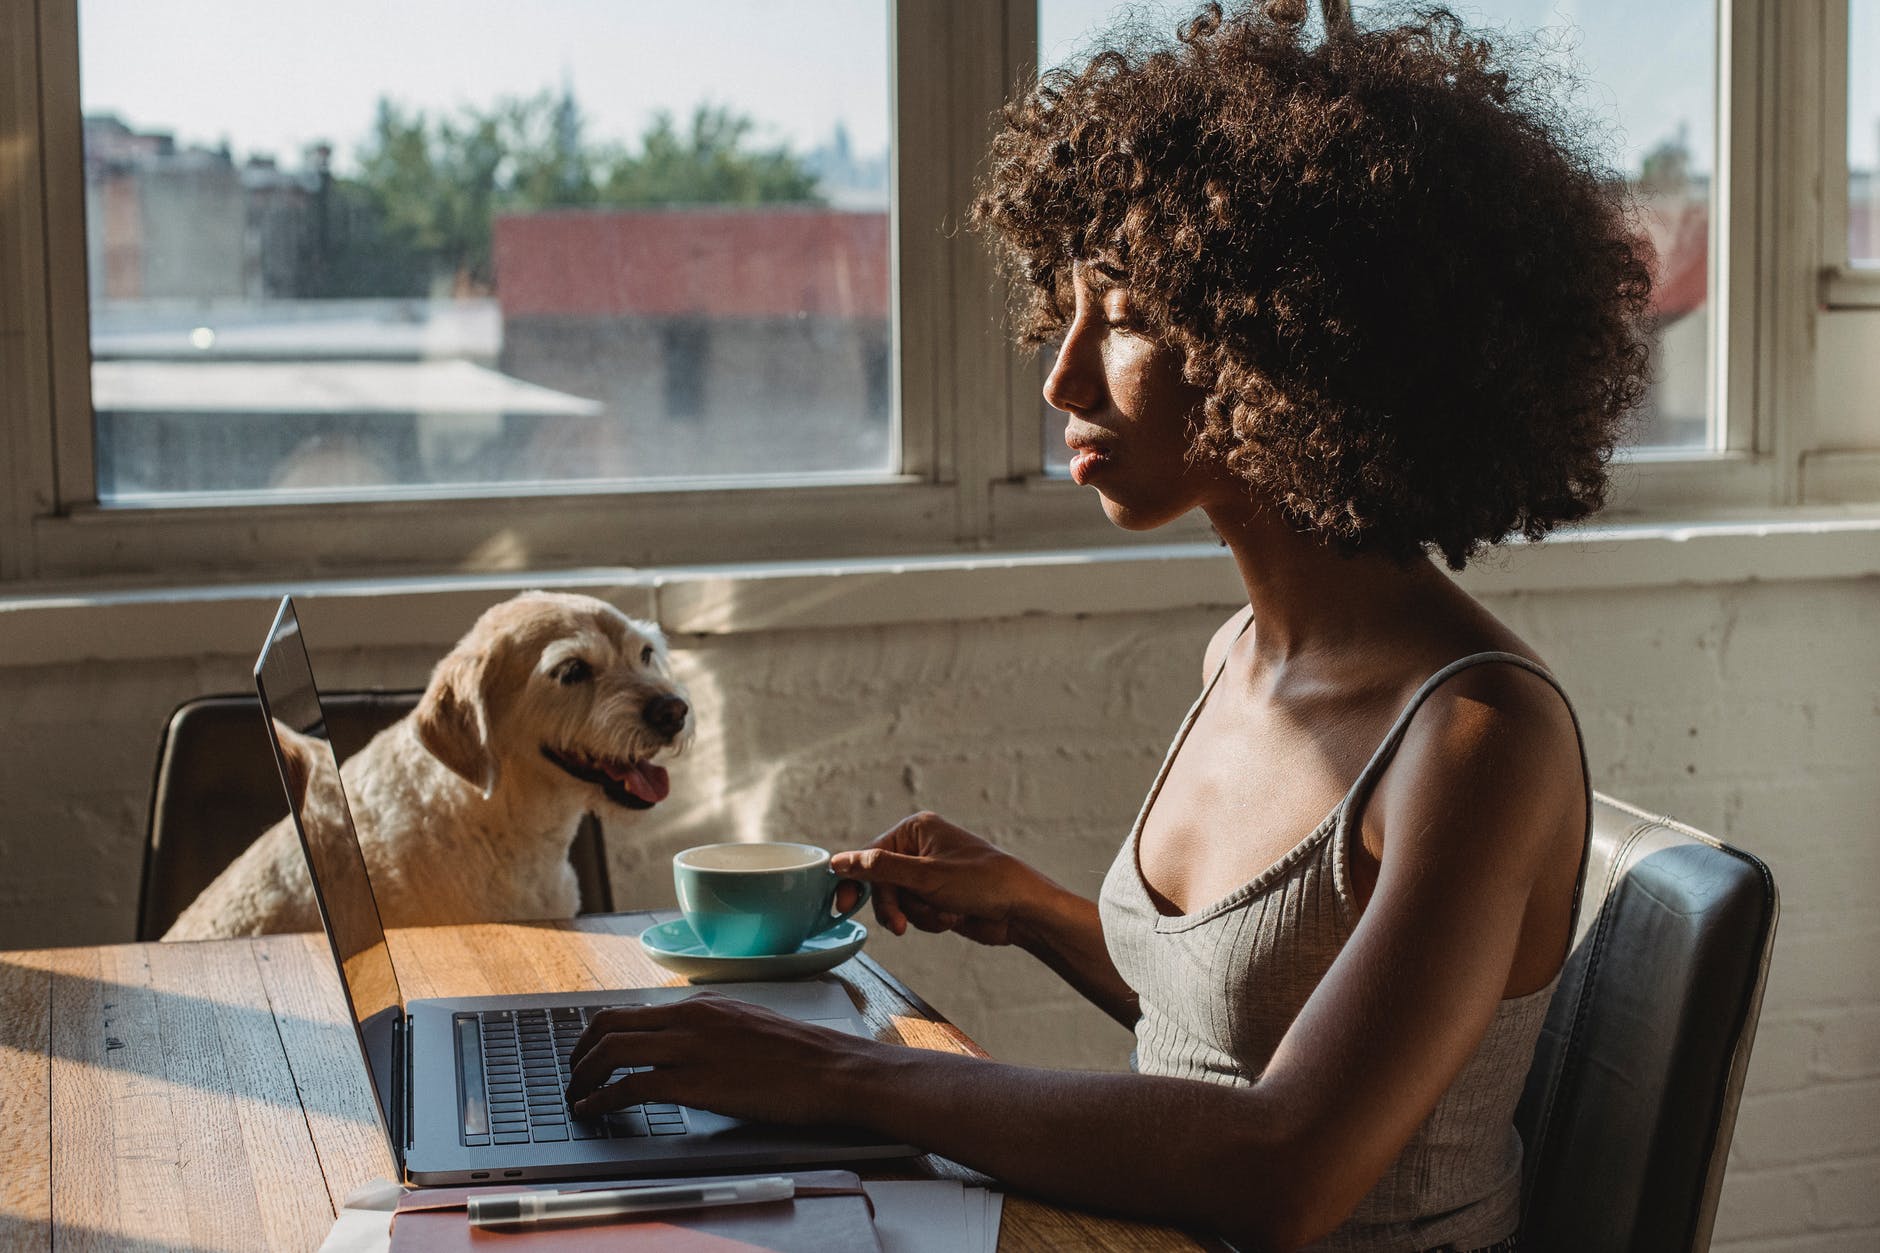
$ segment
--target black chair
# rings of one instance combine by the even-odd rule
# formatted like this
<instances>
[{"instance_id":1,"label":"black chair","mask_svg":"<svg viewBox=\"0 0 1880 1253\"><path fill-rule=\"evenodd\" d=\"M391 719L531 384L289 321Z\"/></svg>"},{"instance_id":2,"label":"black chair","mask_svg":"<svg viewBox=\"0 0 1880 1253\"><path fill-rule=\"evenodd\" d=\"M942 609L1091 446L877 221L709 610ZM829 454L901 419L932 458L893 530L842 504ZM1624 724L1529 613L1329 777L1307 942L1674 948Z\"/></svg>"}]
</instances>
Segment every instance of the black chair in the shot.
<instances>
[{"instance_id":1,"label":"black chair","mask_svg":"<svg viewBox=\"0 0 1880 1253\"><path fill-rule=\"evenodd\" d=\"M152 787L136 932L138 940L158 940L196 896L261 833L287 815L287 807L256 696L218 695L187 700L169 715L159 747ZM422 693L414 690L321 693L335 754L342 762L384 728L413 709ZM585 816L569 854L579 882L581 913L613 911L602 828L592 814Z\"/></svg>"},{"instance_id":2,"label":"black chair","mask_svg":"<svg viewBox=\"0 0 1880 1253\"><path fill-rule=\"evenodd\" d=\"M1575 944L1543 1029L1516 1119L1525 1146L1522 1250L1647 1250L1657 1253L1707 1249L1769 966L1779 908L1773 877L1761 860L1683 825L1597 795L1592 846Z\"/></svg>"}]
</instances>

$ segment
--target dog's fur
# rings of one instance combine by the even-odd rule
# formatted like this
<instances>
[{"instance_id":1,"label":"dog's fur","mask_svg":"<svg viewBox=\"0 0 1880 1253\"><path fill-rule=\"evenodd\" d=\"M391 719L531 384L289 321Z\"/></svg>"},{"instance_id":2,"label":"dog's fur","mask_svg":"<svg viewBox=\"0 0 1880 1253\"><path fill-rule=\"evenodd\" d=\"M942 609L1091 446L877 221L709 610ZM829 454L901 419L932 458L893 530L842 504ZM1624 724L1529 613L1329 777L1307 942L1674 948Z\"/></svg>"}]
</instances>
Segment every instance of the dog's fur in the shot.
<instances>
[{"instance_id":1,"label":"dog's fur","mask_svg":"<svg viewBox=\"0 0 1880 1253\"><path fill-rule=\"evenodd\" d=\"M665 639L658 629L592 597L530 591L490 608L437 667L417 708L346 761L341 773L383 922L389 927L571 916L578 907L578 886L567 856L583 812L646 808L665 793L664 773L653 760L684 748L694 725L685 694L672 678ZM290 818L267 830L185 909L164 939L199 939L317 928L320 923L304 858ZM330 755L321 744L276 726L292 787L305 796L310 838L343 830Z\"/></svg>"}]
</instances>

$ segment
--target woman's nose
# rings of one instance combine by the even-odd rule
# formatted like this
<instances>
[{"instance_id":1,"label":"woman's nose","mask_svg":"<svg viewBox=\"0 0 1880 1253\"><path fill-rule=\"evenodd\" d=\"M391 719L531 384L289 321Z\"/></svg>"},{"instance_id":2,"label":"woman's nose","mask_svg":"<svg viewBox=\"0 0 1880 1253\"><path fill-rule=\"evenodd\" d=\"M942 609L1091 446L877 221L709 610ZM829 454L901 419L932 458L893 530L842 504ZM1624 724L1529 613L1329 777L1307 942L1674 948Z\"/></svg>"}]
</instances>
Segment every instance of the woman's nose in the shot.
<instances>
[{"instance_id":1,"label":"woman's nose","mask_svg":"<svg viewBox=\"0 0 1880 1253\"><path fill-rule=\"evenodd\" d=\"M1044 400L1053 408L1068 413L1086 413L1100 408L1102 399L1101 369L1092 354L1093 345L1073 327L1059 346L1053 367L1045 380L1042 391Z\"/></svg>"}]
</instances>

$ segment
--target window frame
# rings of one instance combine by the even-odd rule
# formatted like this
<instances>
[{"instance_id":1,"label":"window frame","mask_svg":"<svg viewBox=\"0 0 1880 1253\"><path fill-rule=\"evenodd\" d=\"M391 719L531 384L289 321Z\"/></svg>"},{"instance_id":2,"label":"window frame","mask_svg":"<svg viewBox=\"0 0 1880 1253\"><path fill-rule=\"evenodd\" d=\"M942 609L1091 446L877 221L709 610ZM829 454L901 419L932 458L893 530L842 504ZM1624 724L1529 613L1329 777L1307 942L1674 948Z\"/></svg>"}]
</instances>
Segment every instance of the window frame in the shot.
<instances>
[{"instance_id":1,"label":"window frame","mask_svg":"<svg viewBox=\"0 0 1880 1253\"><path fill-rule=\"evenodd\" d=\"M575 488L545 496L420 492L389 500L116 508L97 505L93 476L76 0L0 0L0 185L0 486L0 587L98 582L202 582L228 578L695 564L1181 542L1208 534L1199 516L1144 537L1114 530L1069 481L1044 473L1034 359L1009 345L1004 292L984 243L959 228L998 108L1035 57L1037 0L902 0L890 4L894 298L888 371L899 473L807 476L774 483L702 479L637 490ZM1850 456L1812 445L1817 320L1832 255L1831 212L1812 191L1838 160L1845 181L1846 0L1717 0L1717 198L1712 214L1712 408L1723 430L1715 451L1622 453L1616 461L1610 518L1678 517L1880 497L1880 429ZM1837 100L1829 82L1837 48L1842 86Z\"/></svg>"}]
</instances>

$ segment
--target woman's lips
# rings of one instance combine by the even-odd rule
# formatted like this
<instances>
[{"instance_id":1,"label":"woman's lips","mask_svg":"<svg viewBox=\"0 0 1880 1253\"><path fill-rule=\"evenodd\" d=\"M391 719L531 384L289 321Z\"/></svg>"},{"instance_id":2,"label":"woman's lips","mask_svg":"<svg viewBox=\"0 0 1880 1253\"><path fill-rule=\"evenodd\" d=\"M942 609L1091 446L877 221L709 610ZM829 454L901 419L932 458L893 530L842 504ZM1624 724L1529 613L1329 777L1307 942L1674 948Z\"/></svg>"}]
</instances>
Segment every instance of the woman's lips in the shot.
<instances>
[{"instance_id":1,"label":"woman's lips","mask_svg":"<svg viewBox=\"0 0 1880 1253\"><path fill-rule=\"evenodd\" d=\"M1066 428L1064 439L1072 454L1069 469L1073 481L1079 485L1085 485L1089 477L1109 461L1110 451L1100 431L1093 428L1081 429L1078 423L1074 422Z\"/></svg>"},{"instance_id":2,"label":"woman's lips","mask_svg":"<svg viewBox=\"0 0 1880 1253\"><path fill-rule=\"evenodd\" d=\"M1075 450L1069 465L1070 474L1074 482L1080 486L1086 485L1090 477L1109 460L1107 454L1100 450L1089 448Z\"/></svg>"}]
</instances>

